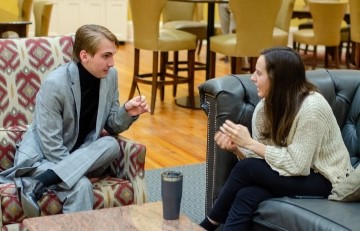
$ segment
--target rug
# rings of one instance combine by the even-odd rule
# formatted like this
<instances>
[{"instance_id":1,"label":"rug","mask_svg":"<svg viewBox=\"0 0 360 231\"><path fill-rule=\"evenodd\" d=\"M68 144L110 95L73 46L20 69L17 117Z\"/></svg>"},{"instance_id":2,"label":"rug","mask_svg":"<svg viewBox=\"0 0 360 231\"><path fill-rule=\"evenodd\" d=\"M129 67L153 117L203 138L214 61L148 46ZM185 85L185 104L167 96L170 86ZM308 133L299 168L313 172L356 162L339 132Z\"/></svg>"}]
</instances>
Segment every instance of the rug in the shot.
<instances>
[{"instance_id":1,"label":"rug","mask_svg":"<svg viewBox=\"0 0 360 231\"><path fill-rule=\"evenodd\" d=\"M183 173L183 188L181 206L181 212L190 218L194 223L200 223L204 219L205 213L205 191L206 167L204 162L200 164L194 164L181 166L170 168L165 168L153 170L147 170L145 173L146 185L147 183L148 201L150 202L161 201L161 173L165 171L172 170L179 171Z\"/></svg>"}]
</instances>

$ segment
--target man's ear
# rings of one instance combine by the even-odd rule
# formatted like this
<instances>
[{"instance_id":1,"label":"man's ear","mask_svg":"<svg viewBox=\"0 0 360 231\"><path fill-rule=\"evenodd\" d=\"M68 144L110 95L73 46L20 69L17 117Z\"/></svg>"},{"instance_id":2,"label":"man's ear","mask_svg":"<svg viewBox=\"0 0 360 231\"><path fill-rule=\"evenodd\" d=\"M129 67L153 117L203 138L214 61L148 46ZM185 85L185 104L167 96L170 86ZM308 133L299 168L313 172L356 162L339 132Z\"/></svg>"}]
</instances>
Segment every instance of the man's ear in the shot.
<instances>
[{"instance_id":1,"label":"man's ear","mask_svg":"<svg viewBox=\"0 0 360 231\"><path fill-rule=\"evenodd\" d=\"M82 62L86 62L88 59L88 54L85 50L81 50L80 53L80 61Z\"/></svg>"}]
</instances>

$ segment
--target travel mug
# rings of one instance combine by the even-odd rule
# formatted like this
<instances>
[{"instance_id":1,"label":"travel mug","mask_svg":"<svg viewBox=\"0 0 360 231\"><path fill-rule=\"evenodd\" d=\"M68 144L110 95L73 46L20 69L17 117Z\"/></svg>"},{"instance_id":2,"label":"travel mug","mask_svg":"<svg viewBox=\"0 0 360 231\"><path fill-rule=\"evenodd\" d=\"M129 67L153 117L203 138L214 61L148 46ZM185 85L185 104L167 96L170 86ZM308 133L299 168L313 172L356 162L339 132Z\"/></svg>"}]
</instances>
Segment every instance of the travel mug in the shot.
<instances>
[{"instance_id":1,"label":"travel mug","mask_svg":"<svg viewBox=\"0 0 360 231\"><path fill-rule=\"evenodd\" d=\"M163 218L167 220L174 220L179 219L182 194L183 180L183 176L181 172L173 171L166 171L161 174L161 191L163 210Z\"/></svg>"}]
</instances>

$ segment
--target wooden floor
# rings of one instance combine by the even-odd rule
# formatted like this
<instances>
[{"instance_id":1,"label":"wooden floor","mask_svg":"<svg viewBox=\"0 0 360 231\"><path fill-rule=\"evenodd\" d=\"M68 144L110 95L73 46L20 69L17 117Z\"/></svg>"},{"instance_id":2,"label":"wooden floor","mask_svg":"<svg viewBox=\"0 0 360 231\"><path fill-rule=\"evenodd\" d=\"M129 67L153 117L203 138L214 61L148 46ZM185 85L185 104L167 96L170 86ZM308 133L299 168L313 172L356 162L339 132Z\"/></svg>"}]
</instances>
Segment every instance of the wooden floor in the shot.
<instances>
[{"instance_id":1,"label":"wooden floor","mask_svg":"<svg viewBox=\"0 0 360 231\"><path fill-rule=\"evenodd\" d=\"M145 169L151 169L182 165L200 163L205 162L207 131L206 133L207 122L207 118L205 114L202 110L194 110L177 106L172 95L172 86L166 86L165 99L162 103L157 96L155 111L153 115L148 114L144 114L132 125L128 131L122 133L123 136L137 141L146 145L147 151ZM120 104L126 103L129 94L133 71L133 66L134 52L132 43L126 41L125 45L120 46L115 58L115 66L118 70L119 78ZM141 52L141 66L140 71L150 72L152 63L152 52ZM216 76L223 76L230 72L230 65L218 59ZM195 94L198 95L198 85L205 81L205 71L202 70L195 73ZM148 102L150 105L150 85L139 84L141 94L146 96ZM187 84L178 86L177 97L187 96ZM197 57L197 61L205 62L205 45L202 49L200 56ZM185 51L181 56L185 57Z\"/></svg>"}]
</instances>

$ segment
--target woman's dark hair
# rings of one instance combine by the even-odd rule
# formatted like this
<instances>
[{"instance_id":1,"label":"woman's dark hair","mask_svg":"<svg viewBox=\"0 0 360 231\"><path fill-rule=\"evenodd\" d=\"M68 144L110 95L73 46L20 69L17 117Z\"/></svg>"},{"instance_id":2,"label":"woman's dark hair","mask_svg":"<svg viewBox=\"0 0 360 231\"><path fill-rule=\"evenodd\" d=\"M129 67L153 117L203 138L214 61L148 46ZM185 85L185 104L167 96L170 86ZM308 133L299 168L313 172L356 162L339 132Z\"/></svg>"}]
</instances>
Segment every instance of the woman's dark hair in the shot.
<instances>
[{"instance_id":1,"label":"woman's dark hair","mask_svg":"<svg viewBox=\"0 0 360 231\"><path fill-rule=\"evenodd\" d=\"M261 54L265 58L266 68L269 78L269 88L265 100L265 104L264 108L266 117L265 126L261 134L262 138L271 138L275 144L282 147L287 145L287 138L294 120L305 98L309 93L311 91L317 91L317 88L306 79L305 74L305 66L299 54L292 49L287 47L276 47L264 50Z\"/></svg>"}]
</instances>

